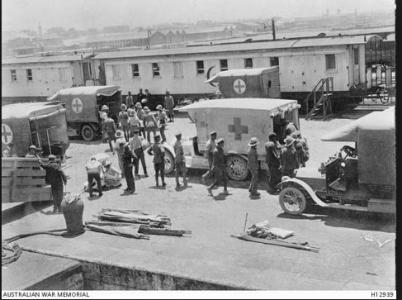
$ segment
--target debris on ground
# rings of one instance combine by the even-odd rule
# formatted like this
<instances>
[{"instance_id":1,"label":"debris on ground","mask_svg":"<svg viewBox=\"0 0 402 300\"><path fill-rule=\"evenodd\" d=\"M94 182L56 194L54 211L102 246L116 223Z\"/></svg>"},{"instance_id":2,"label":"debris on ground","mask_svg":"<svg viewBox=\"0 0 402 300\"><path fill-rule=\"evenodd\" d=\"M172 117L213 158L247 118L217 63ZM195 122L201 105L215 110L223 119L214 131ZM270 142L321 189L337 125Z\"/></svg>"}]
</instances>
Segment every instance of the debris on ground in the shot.
<instances>
[{"instance_id":1,"label":"debris on ground","mask_svg":"<svg viewBox=\"0 0 402 300\"><path fill-rule=\"evenodd\" d=\"M91 221L85 223L87 229L99 232L133 238L142 239L149 239L149 235L182 236L186 234L191 234L192 232L188 230L181 230L171 229L171 219L164 215L153 215L145 213L139 210L102 209L100 213L96 215L97 220Z\"/></svg>"},{"instance_id":2,"label":"debris on ground","mask_svg":"<svg viewBox=\"0 0 402 300\"><path fill-rule=\"evenodd\" d=\"M397 238L393 237L382 242L375 238L370 234L364 234L364 233L360 236L365 240L371 242L375 242L378 246L380 248L387 244L388 243L396 239Z\"/></svg>"},{"instance_id":3,"label":"debris on ground","mask_svg":"<svg viewBox=\"0 0 402 300\"><path fill-rule=\"evenodd\" d=\"M292 242L284 241L284 239L294 235L294 232L289 230L273 227L270 226L269 222L266 220L255 224L249 227L246 232L238 235L231 235L231 237L237 238L242 240L254 242L285 247L297 249L310 251L318 253L320 248L309 245L308 242Z\"/></svg>"}]
</instances>

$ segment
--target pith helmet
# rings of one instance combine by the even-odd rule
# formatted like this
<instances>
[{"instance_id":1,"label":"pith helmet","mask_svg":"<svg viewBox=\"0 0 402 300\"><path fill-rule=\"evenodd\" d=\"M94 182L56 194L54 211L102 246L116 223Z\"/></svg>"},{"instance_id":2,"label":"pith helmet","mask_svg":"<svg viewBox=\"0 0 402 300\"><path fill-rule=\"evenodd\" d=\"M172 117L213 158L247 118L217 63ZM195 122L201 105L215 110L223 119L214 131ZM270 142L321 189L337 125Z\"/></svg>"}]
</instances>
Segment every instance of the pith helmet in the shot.
<instances>
[{"instance_id":1,"label":"pith helmet","mask_svg":"<svg viewBox=\"0 0 402 300\"><path fill-rule=\"evenodd\" d=\"M257 138L256 137L252 137L248 145L248 146L252 147L257 145L258 143L259 145L259 142Z\"/></svg>"}]
</instances>

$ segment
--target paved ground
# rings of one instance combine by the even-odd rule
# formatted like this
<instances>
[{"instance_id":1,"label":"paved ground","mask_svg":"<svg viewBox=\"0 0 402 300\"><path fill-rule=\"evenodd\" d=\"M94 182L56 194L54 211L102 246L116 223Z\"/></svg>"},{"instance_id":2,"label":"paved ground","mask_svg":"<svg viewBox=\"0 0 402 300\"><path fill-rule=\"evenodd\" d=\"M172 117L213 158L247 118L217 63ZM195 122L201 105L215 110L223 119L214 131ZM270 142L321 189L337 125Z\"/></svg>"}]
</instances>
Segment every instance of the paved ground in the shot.
<instances>
[{"instance_id":1,"label":"paved ground","mask_svg":"<svg viewBox=\"0 0 402 300\"><path fill-rule=\"evenodd\" d=\"M101 199L87 200L88 194L82 195L85 202L84 218L89 221L94 214L104 208L116 208L139 209L151 213L164 213L173 220L173 228L192 230L192 236L180 238L159 236L151 236L150 240L127 239L88 231L79 237L69 239L51 236L38 236L20 240L19 244L30 250L76 259L114 264L226 284L241 288L282 290L371 289L395 289L395 241L391 242L380 248L376 243L364 240L361 234L369 234L381 241L395 237L395 224L392 220L359 214L344 214L321 211L299 217L290 217L282 213L277 198L261 190L262 198L253 200L248 198L247 183L229 183L230 196L207 197L205 186L198 181L199 172L191 172L189 188L176 192L173 177L168 178L166 190L154 188L153 168L149 168L151 177L136 181L136 195L122 196L122 188L105 192ZM242 241L230 237L230 234L241 232L247 211L249 224L268 219L273 226L295 231L294 240L305 241L321 248L319 253L310 252ZM343 144L320 142L319 138L325 132L350 122L352 117L322 121L300 121L304 136L308 138L312 156L309 166L316 168ZM2 225L3 238L32 230L61 228L65 227L63 215L53 215L50 207L39 210L27 209L25 217ZM105 151L109 146L98 142L88 144L80 141L72 141L67 154L71 156L66 173L71 177L66 190L77 193L85 180L84 164L91 154ZM175 124L169 123L168 140L179 127L185 136L195 134L194 126L185 116L176 118ZM113 163L117 166L117 158L113 156ZM151 167L151 158L147 157L147 163Z\"/></svg>"}]
</instances>

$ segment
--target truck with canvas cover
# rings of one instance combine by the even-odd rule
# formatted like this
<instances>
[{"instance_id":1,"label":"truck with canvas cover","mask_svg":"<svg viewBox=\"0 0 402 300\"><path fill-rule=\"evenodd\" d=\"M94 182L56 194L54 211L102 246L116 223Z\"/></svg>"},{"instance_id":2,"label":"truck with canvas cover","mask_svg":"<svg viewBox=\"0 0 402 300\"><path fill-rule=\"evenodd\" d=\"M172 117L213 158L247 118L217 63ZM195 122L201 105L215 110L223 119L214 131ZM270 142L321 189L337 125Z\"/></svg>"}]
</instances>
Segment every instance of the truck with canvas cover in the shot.
<instances>
[{"instance_id":1,"label":"truck with canvas cover","mask_svg":"<svg viewBox=\"0 0 402 300\"><path fill-rule=\"evenodd\" d=\"M280 204L285 213L296 214L301 214L311 205L316 205L324 207L381 213L396 213L396 198L395 194L396 182L395 152L396 147L395 128L395 111L393 107L381 112L374 112L359 119L324 136L321 140L328 141L355 142L355 147L345 145L332 157L326 162L322 164L319 170L322 176L308 176L298 173L297 178L286 178L279 184L281 191L279 197Z\"/></svg>"},{"instance_id":2,"label":"truck with canvas cover","mask_svg":"<svg viewBox=\"0 0 402 300\"><path fill-rule=\"evenodd\" d=\"M119 86L85 86L83 87L77 87L60 90L52 96L48 98L48 101L57 101L63 104L67 111L67 117L68 131L70 136L80 136L87 141L91 141L101 134L101 120L99 112L103 105L107 105L109 109L109 116L117 122L117 118L121 105L121 91Z\"/></svg>"},{"instance_id":3,"label":"truck with canvas cover","mask_svg":"<svg viewBox=\"0 0 402 300\"><path fill-rule=\"evenodd\" d=\"M268 137L270 133L275 132L279 138L284 138L286 125L292 121L300 131L298 110L300 106L295 100L257 98L227 98L229 99L210 100L202 101L183 107L179 110L187 112L189 117L196 124L197 136L183 139L183 144L186 162L186 166L190 168L209 169L208 160L205 154L206 146L211 131L217 131L217 138L224 138L225 142L224 149L227 155L227 172L230 179L237 180L245 180L248 175L247 163L248 143L251 137L256 137L260 142L257 148L262 168L266 168L264 143L268 141Z\"/></svg>"},{"instance_id":4,"label":"truck with canvas cover","mask_svg":"<svg viewBox=\"0 0 402 300\"><path fill-rule=\"evenodd\" d=\"M57 104L45 102L36 102L32 103L18 103L6 105L2 107L2 150L13 143L12 152L13 155L24 157L27 153L30 145L34 145L40 148L45 156L51 153L57 155L63 156L69 145L69 141L67 133L66 110L61 104Z\"/></svg>"},{"instance_id":5,"label":"truck with canvas cover","mask_svg":"<svg viewBox=\"0 0 402 300\"><path fill-rule=\"evenodd\" d=\"M280 98L279 66L264 68L240 69L234 69L220 72L206 81L208 83L215 86L217 84L220 92L224 98Z\"/></svg>"}]
</instances>

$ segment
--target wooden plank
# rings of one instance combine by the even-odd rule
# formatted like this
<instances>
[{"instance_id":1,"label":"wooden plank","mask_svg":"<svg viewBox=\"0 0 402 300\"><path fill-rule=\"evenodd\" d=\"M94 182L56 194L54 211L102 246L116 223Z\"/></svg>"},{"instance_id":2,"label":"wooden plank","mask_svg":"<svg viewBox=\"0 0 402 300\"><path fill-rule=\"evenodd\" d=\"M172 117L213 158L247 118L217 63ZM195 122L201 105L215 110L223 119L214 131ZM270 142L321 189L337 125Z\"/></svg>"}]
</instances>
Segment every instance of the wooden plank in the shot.
<instances>
[{"instance_id":1,"label":"wooden plank","mask_svg":"<svg viewBox=\"0 0 402 300\"><path fill-rule=\"evenodd\" d=\"M45 178L43 177L15 177L14 185L17 186L35 186L39 185L43 186L46 185Z\"/></svg>"},{"instance_id":2,"label":"wooden plank","mask_svg":"<svg viewBox=\"0 0 402 300\"><path fill-rule=\"evenodd\" d=\"M12 202L26 202L43 201L47 201L52 200L51 190L50 186L45 186L41 187L37 187L21 188L14 189L11 196Z\"/></svg>"},{"instance_id":3,"label":"wooden plank","mask_svg":"<svg viewBox=\"0 0 402 300\"><path fill-rule=\"evenodd\" d=\"M2 167L1 177L8 177L13 176L13 174L14 170L12 169L3 169Z\"/></svg>"},{"instance_id":4,"label":"wooden plank","mask_svg":"<svg viewBox=\"0 0 402 300\"><path fill-rule=\"evenodd\" d=\"M34 176L39 177L44 176L46 175L46 171L42 169L36 170L38 169L16 169L14 172L14 176L21 177L25 177Z\"/></svg>"},{"instance_id":5,"label":"wooden plank","mask_svg":"<svg viewBox=\"0 0 402 300\"><path fill-rule=\"evenodd\" d=\"M2 159L2 169L9 168L14 168L15 164L15 162L14 161L10 161Z\"/></svg>"}]
</instances>

